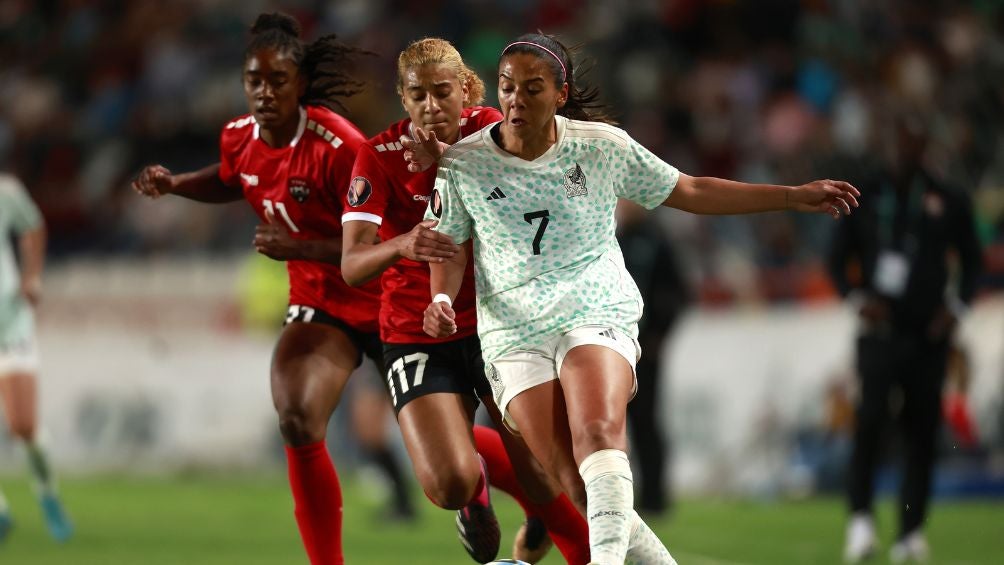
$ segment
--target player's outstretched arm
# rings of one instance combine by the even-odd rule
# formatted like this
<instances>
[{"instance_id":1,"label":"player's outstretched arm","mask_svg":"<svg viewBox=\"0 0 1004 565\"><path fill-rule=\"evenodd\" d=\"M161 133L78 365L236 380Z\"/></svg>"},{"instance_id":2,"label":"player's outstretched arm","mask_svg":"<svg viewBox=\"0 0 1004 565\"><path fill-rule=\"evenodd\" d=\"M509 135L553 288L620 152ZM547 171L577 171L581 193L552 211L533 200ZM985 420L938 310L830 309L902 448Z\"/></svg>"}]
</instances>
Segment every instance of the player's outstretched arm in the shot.
<instances>
[{"instance_id":1,"label":"player's outstretched arm","mask_svg":"<svg viewBox=\"0 0 1004 565\"><path fill-rule=\"evenodd\" d=\"M458 249L450 237L431 229L439 223L434 220L425 220L415 225L410 231L383 242L379 241L377 235L378 226L370 221L355 220L343 223L342 271L345 282L351 286L361 285L378 276L391 265L403 258L421 262L435 263L444 261L455 255Z\"/></svg>"},{"instance_id":2,"label":"player's outstretched arm","mask_svg":"<svg viewBox=\"0 0 1004 565\"><path fill-rule=\"evenodd\" d=\"M151 165L143 168L131 184L132 188L139 194L155 199L167 194L173 194L197 201L208 203L225 203L239 200L243 198L243 192L237 188L226 186L219 177L220 164L216 163L199 170L175 175L166 168L160 165Z\"/></svg>"},{"instance_id":3,"label":"player's outstretched arm","mask_svg":"<svg viewBox=\"0 0 1004 565\"><path fill-rule=\"evenodd\" d=\"M467 262L467 246L460 246L455 256L443 262L430 264L430 290L432 301L424 312L423 329L430 336L440 338L454 334L457 330L455 315L452 304L458 293L462 283Z\"/></svg>"},{"instance_id":4,"label":"player's outstretched arm","mask_svg":"<svg viewBox=\"0 0 1004 565\"><path fill-rule=\"evenodd\" d=\"M843 215L848 215L858 204L859 190L845 181L819 180L798 186L787 186L763 184L751 184L711 177L693 177L681 174L676 186L663 205L695 213L717 215L754 213L789 209L804 212L827 213L836 219Z\"/></svg>"}]
</instances>

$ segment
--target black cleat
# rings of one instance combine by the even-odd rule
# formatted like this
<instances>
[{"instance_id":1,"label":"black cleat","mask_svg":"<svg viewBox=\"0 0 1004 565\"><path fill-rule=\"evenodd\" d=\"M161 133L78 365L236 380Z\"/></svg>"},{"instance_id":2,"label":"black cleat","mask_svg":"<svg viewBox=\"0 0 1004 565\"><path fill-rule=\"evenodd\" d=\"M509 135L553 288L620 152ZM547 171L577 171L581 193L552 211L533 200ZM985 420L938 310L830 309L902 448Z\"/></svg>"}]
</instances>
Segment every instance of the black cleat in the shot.
<instances>
[{"instance_id":1,"label":"black cleat","mask_svg":"<svg viewBox=\"0 0 1004 565\"><path fill-rule=\"evenodd\" d=\"M456 524L459 538L469 555L478 563L485 563L494 560L498 554L501 536L500 527L490 501L488 486L487 473L483 459L481 459L481 466L485 481L484 490L480 493L465 507L457 511Z\"/></svg>"}]
</instances>

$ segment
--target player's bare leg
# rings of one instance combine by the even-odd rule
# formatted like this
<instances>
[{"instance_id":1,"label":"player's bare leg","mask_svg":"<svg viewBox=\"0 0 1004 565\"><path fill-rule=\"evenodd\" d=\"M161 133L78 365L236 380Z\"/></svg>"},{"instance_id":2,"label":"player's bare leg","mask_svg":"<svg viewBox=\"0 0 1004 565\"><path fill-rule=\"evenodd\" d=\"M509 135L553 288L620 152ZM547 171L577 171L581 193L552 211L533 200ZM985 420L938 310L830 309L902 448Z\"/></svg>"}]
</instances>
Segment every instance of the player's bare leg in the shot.
<instances>
[{"instance_id":1,"label":"player's bare leg","mask_svg":"<svg viewBox=\"0 0 1004 565\"><path fill-rule=\"evenodd\" d=\"M574 456L584 483L587 497L592 559L598 563L622 563L676 564L667 549L633 509L633 480L627 455L626 410L633 386L634 375L628 362L615 350L599 345L582 345L569 350L563 361L560 371L572 440Z\"/></svg>"},{"instance_id":2,"label":"player's bare leg","mask_svg":"<svg viewBox=\"0 0 1004 565\"><path fill-rule=\"evenodd\" d=\"M619 354L605 347L586 345L570 349L561 368L561 379L547 382L520 393L510 403L508 409L532 452L561 484L589 521L592 560L598 563L622 563L638 552L649 556L647 563L674 563L668 552L632 509L633 497L630 468L626 456L626 404L631 392L632 378L630 366Z\"/></svg>"},{"instance_id":3,"label":"player's bare leg","mask_svg":"<svg viewBox=\"0 0 1004 565\"><path fill-rule=\"evenodd\" d=\"M19 371L0 376L0 399L2 399L8 429L12 436L20 440L24 446L33 480L33 486L49 531L53 538L63 543L72 536L73 528L60 500L46 453L36 440L37 404L37 388L35 374ZM9 512L6 520L0 517L0 539L11 526Z\"/></svg>"},{"instance_id":4,"label":"player's bare leg","mask_svg":"<svg viewBox=\"0 0 1004 565\"><path fill-rule=\"evenodd\" d=\"M359 354L355 345L344 331L324 324L293 322L285 327L276 345L272 361L271 382L273 400L278 416L280 429L285 441L290 484L295 504L295 514L304 545L312 564L342 564L344 560L341 543L342 517L342 497L338 477L325 444L327 423L339 400L347 380L356 366Z\"/></svg>"},{"instance_id":5,"label":"player's bare leg","mask_svg":"<svg viewBox=\"0 0 1004 565\"><path fill-rule=\"evenodd\" d=\"M589 559L588 528L584 517L572 503L556 480L552 478L532 454L522 438L509 432L493 399L489 396L481 399L495 425L520 489L527 517L514 538L513 558L533 563L543 558L554 541L568 563L586 563Z\"/></svg>"},{"instance_id":6,"label":"player's bare leg","mask_svg":"<svg viewBox=\"0 0 1004 565\"><path fill-rule=\"evenodd\" d=\"M472 402L462 395L453 393L432 393L414 399L399 410L398 421L418 480L428 498L442 508L458 510L458 526L462 531L461 539L472 558L479 562L492 561L497 555L501 533L488 495L488 478L482 461L476 451L471 431L474 407ZM429 426L435 421L435 433Z\"/></svg>"}]
</instances>

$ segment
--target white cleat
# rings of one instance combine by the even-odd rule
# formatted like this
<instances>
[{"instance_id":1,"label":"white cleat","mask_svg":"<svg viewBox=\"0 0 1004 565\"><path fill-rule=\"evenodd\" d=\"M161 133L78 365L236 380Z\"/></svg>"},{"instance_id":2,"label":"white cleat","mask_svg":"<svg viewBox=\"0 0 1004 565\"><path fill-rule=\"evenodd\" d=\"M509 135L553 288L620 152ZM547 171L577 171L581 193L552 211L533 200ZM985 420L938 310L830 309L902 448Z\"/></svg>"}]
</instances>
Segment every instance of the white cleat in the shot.
<instances>
[{"instance_id":1,"label":"white cleat","mask_svg":"<svg viewBox=\"0 0 1004 565\"><path fill-rule=\"evenodd\" d=\"M890 561L895 564L899 564L911 561L918 563L925 563L929 560L930 554L930 548L923 534L919 530L913 532L902 538L890 549Z\"/></svg>"},{"instance_id":2,"label":"white cleat","mask_svg":"<svg viewBox=\"0 0 1004 565\"><path fill-rule=\"evenodd\" d=\"M858 513L853 515L848 525L844 550L844 559L846 563L854 564L863 562L875 554L877 547L877 538L872 517L865 513Z\"/></svg>"}]
</instances>

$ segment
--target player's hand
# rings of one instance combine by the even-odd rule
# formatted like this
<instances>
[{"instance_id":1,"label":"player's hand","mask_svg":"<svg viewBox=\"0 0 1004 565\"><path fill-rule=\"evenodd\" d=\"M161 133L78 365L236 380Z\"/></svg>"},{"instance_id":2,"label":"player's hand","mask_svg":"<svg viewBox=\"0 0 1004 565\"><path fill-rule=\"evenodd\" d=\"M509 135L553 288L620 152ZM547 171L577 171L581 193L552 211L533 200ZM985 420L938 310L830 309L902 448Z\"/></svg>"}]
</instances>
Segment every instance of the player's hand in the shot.
<instances>
[{"instance_id":1,"label":"player's hand","mask_svg":"<svg viewBox=\"0 0 1004 565\"><path fill-rule=\"evenodd\" d=\"M42 288L41 279L38 277L27 277L22 279L20 288L21 294L30 305L36 308L41 300L42 292Z\"/></svg>"},{"instance_id":2,"label":"player's hand","mask_svg":"<svg viewBox=\"0 0 1004 565\"><path fill-rule=\"evenodd\" d=\"M408 169L411 173L424 171L436 164L445 152L449 145L438 140L435 132L431 131L427 134L421 127L414 127L415 139L402 135L399 142L405 147L404 158L408 165Z\"/></svg>"},{"instance_id":3,"label":"player's hand","mask_svg":"<svg viewBox=\"0 0 1004 565\"><path fill-rule=\"evenodd\" d=\"M131 183L132 188L138 193L149 198L155 199L172 192L174 187L174 177L168 169L160 165L152 165L144 168Z\"/></svg>"},{"instance_id":4,"label":"player's hand","mask_svg":"<svg viewBox=\"0 0 1004 565\"><path fill-rule=\"evenodd\" d=\"M300 250L300 242L291 236L282 222L277 222L271 212L266 210L267 223L261 224L256 227L253 245L256 251L275 260L283 261L302 258Z\"/></svg>"},{"instance_id":5,"label":"player's hand","mask_svg":"<svg viewBox=\"0 0 1004 565\"><path fill-rule=\"evenodd\" d=\"M789 192L788 203L790 208L802 212L815 212L828 214L838 220L842 215L848 215L859 205L857 199L861 192L849 183L843 181L823 180L817 180L806 184L795 187Z\"/></svg>"},{"instance_id":6,"label":"player's hand","mask_svg":"<svg viewBox=\"0 0 1004 565\"><path fill-rule=\"evenodd\" d=\"M455 320L455 312L450 305L445 302L440 301L430 303L424 312L423 329L430 336L436 338L443 338L457 333L457 326Z\"/></svg>"},{"instance_id":7,"label":"player's hand","mask_svg":"<svg viewBox=\"0 0 1004 565\"><path fill-rule=\"evenodd\" d=\"M432 230L439 222L435 220L425 220L416 225L413 229L397 238L399 254L403 257L417 261L439 263L454 256L460 249L448 235Z\"/></svg>"}]
</instances>

